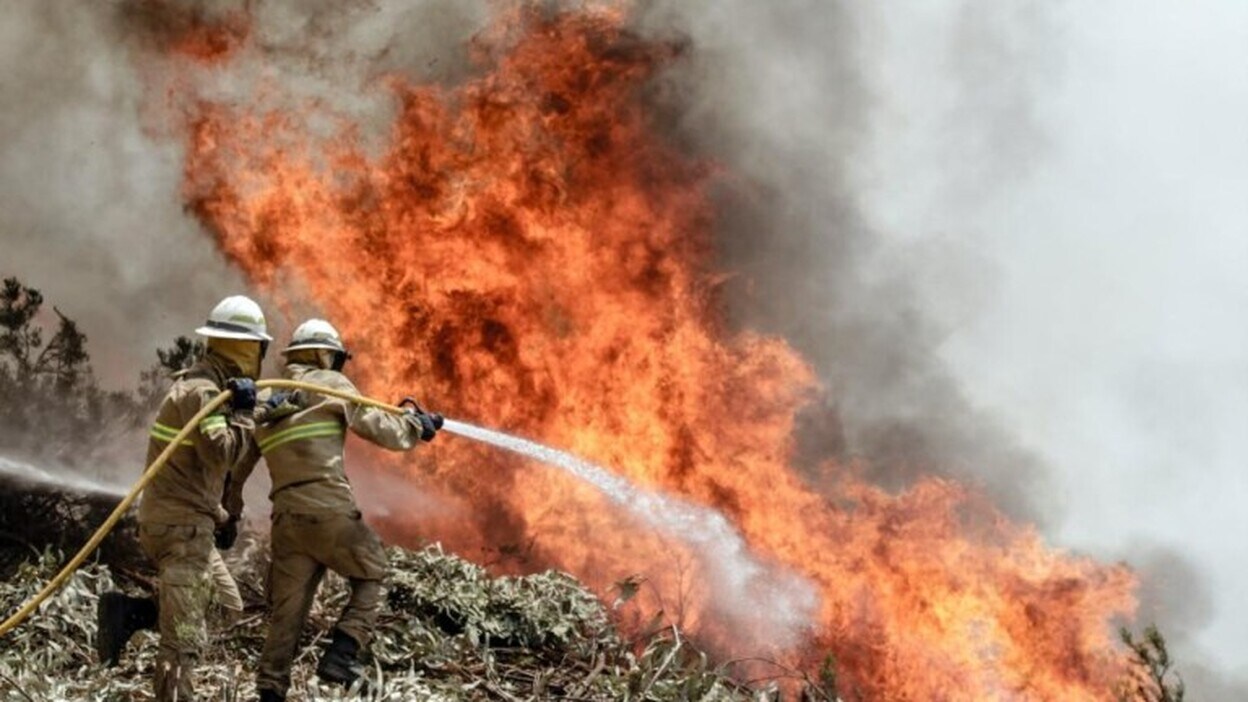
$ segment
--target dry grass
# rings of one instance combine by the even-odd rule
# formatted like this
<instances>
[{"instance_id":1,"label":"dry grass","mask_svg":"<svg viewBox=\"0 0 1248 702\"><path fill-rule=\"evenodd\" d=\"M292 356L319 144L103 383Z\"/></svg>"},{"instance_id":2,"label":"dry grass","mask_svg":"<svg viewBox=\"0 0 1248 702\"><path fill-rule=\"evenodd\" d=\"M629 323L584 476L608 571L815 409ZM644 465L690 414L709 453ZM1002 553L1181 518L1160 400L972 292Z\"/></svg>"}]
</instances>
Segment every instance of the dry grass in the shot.
<instances>
[{"instance_id":1,"label":"dry grass","mask_svg":"<svg viewBox=\"0 0 1248 702\"><path fill-rule=\"evenodd\" d=\"M320 685L312 674L323 638L347 595L342 581L332 576L322 588L296 662L291 700L572 700L740 700L772 698L770 693L746 690L714 666L674 629L665 630L638 651L618 636L602 603L569 575L553 572L520 577L491 578L482 568L432 547L417 552L391 549L392 573L387 604L372 649L370 668L375 690L364 696ZM154 661L156 636L144 632L135 637L120 667L105 670L94 661L95 607L99 594L116 586L107 566L86 566L30 620L0 642L0 702L58 700L103 702L150 699L148 678ZM226 632L216 628L199 674L200 699L230 702L254 699L254 666L265 631L263 606L259 601L266 550L250 539L231 560L249 605L246 617ZM23 565L0 588L0 604L9 612L36 591L62 559L47 553Z\"/></svg>"}]
</instances>

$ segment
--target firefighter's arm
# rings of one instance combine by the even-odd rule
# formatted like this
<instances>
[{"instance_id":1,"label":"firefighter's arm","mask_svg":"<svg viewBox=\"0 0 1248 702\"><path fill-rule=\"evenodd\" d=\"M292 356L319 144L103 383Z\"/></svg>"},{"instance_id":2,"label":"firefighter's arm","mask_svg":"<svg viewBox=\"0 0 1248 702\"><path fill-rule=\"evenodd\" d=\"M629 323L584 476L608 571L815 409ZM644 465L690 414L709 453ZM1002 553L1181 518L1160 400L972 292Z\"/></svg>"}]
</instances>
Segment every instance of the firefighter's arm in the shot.
<instances>
[{"instance_id":1,"label":"firefighter's arm","mask_svg":"<svg viewBox=\"0 0 1248 702\"><path fill-rule=\"evenodd\" d=\"M254 425L248 413L232 412L226 407L221 407L200 421L196 429L191 435L198 457L207 464L232 468L242 459L252 442L251 435ZM192 388L187 394L183 408L183 416L189 419L221 392L209 382Z\"/></svg>"},{"instance_id":2,"label":"firefighter's arm","mask_svg":"<svg viewBox=\"0 0 1248 702\"><path fill-rule=\"evenodd\" d=\"M347 425L353 433L370 442L390 450L409 450L419 442L421 432L401 417L371 406L364 406L345 401L338 401L341 408ZM341 391L358 394L358 389L341 373L333 372L318 373L318 381Z\"/></svg>"},{"instance_id":3,"label":"firefighter's arm","mask_svg":"<svg viewBox=\"0 0 1248 702\"><path fill-rule=\"evenodd\" d=\"M216 529L214 531L214 544L218 550L231 549L237 539L244 506L243 495L243 486L261 457L254 439L254 434L248 432L242 455L226 474L221 504L217 508L218 516Z\"/></svg>"},{"instance_id":4,"label":"firefighter's arm","mask_svg":"<svg viewBox=\"0 0 1248 702\"><path fill-rule=\"evenodd\" d=\"M222 500L222 504L230 519L240 519L244 508L243 489L245 484L257 465L261 456L259 449L252 435L248 435L248 439L242 455L227 474L225 489Z\"/></svg>"}]
</instances>

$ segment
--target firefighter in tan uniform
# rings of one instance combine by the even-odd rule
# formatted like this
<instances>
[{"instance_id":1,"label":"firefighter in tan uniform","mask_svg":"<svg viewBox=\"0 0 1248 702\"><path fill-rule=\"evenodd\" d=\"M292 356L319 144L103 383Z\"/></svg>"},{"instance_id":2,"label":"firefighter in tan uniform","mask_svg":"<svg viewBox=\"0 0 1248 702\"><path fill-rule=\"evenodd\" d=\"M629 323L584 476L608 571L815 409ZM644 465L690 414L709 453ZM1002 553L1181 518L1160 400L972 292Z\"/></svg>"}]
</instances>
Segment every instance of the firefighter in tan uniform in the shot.
<instances>
[{"instance_id":1,"label":"firefighter in tan uniform","mask_svg":"<svg viewBox=\"0 0 1248 702\"><path fill-rule=\"evenodd\" d=\"M103 663L115 664L125 643L136 630L158 624L161 636L155 673L155 700L194 700L193 670L206 640L204 617L210 596L214 548L223 533L231 532L236 519L221 525L221 504L227 475L251 450L252 411L256 403L255 380L269 340L263 313L255 302L243 296L232 296L219 303L196 333L207 338L207 352L194 366L176 376L151 428L147 457L149 465L197 412L227 387L234 393L226 406L204 418L174 452L165 467L144 490L138 516L140 545L159 570L159 602L127 597L119 593L106 593L99 602L97 650Z\"/></svg>"},{"instance_id":2,"label":"firefighter in tan uniform","mask_svg":"<svg viewBox=\"0 0 1248 702\"><path fill-rule=\"evenodd\" d=\"M403 416L329 397L303 392L264 394L254 437L271 474L272 527L271 534L272 562L267 592L272 615L259 666L257 682L261 702L284 701L300 635L316 591L328 568L349 581L350 597L332 633L332 640L320 660L316 674L324 680L350 686L361 674L357 652L369 642L382 602L382 581L389 565L380 539L362 519L344 469L343 452L347 429L373 443L391 450L410 450L420 441L433 440L442 418L414 410ZM285 377L356 394L356 387L340 372L349 356L336 330L326 321L313 319L297 327L286 350ZM250 468L242 464L230 484L239 492Z\"/></svg>"}]
</instances>

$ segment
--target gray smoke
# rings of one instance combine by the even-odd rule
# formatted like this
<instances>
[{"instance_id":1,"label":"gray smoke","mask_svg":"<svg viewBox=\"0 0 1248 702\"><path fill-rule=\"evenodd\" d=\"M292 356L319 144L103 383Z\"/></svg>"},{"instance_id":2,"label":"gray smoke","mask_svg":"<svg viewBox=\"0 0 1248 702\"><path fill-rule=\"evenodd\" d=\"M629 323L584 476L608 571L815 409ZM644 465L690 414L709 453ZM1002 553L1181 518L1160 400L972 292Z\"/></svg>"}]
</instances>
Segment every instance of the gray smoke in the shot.
<instances>
[{"instance_id":1,"label":"gray smoke","mask_svg":"<svg viewBox=\"0 0 1248 702\"><path fill-rule=\"evenodd\" d=\"M1096 218L1074 189L1060 192L1042 179L1058 143L1070 144L1072 128L1053 124L1054 103L1081 115L1062 88L1078 77L1071 23L1087 18L1101 32L1124 23L1114 13L1134 13L1127 5L1099 13L1040 2L758 3L726 1L652 3L645 27L688 34L695 49L655 99L670 99L675 138L730 165L739 178L721 192L721 262L739 274L729 297L738 324L782 333L814 363L828 390L804 421L800 445L807 460L862 457L874 481L900 488L921 474L944 474L981 485L1013 516L1037 523L1106 559L1142 564L1141 622L1158 621L1185 669L1194 700L1248 699L1248 686L1229 669L1242 665L1242 632L1203 636L1234 599L1211 590L1211 564L1242 579L1242 570L1191 554L1197 540L1244 529L1203 530L1169 504L1124 502L1121 488L1144 479L1167 480L1184 467L1157 465L1145 475L1099 464L1108 447L1165 435L1149 446L1168 453L1193 444L1189 457L1216 462L1219 438L1212 410L1191 419L1171 408L1227 405L1213 385L1194 392L1191 378L1163 365L1133 377L1125 420L1144 414L1139 433L1119 432L1101 411L1089 417L1087 453L1072 445L1051 449L1078 434L1025 424L1033 421L1063 426L1029 406L1054 396L1070 396L1067 406L1104 392L1081 367L1010 344L985 347L1017 354L997 359L976 348L986 335L1031 330L1024 338L1043 341L1048 298L1092 307L1104 294L1095 276L1057 273L1046 288L1027 289L1002 310L999 299L1029 262L1017 258L1044 252L1046 232L1035 231L1036 246L1009 245L1010 235L1037 214L1056 209ZM1121 304L1074 333L1092 336L1101 325L1157 302L1114 299ZM1104 266L1133 266L1132 245L1126 235L1105 252ZM1184 536L1182 545L1147 539L1145 525L1160 520ZM1119 523L1088 534L1088 511L1097 505ZM1120 122L1109 122L1092 135L1106 140ZM1098 368L1119 374L1107 352ZM1115 38L1093 33L1093 47ZM1073 99L1096 99L1093 87ZM1155 70L1176 70L1161 58ZM1159 30L1176 19L1157 19Z\"/></svg>"},{"instance_id":2,"label":"gray smoke","mask_svg":"<svg viewBox=\"0 0 1248 702\"><path fill-rule=\"evenodd\" d=\"M1061 523L1070 492L1088 489L1083 482L1063 485L1018 427L1019 417L968 388L966 377L994 378L988 369L955 362L967 329L981 319L1014 273L988 244L1017 221L999 203L1030 186L1057 136L1045 121L1044 102L1072 73L1065 56L1070 30L1049 2L848 3L817 0L765 3L748 0L653 0L644 3L636 28L646 34L687 39L690 51L656 82L651 99L665 117L670 137L731 167L719 191L719 265L737 275L726 287L732 323L784 335L813 363L827 390L804 417L799 445L805 462L862 458L872 480L900 489L921 474L945 474L982 485L1011 515L1053 527ZM129 387L156 347L187 331L217 298L246 287L181 207L179 142L145 135L140 122L142 52L194 8L213 17L246 5L256 12L255 39L265 58L207 87L218 95L244 94L266 76L300 96L327 99L380 134L390 107L365 88L391 70L430 81L453 81L465 74L466 41L487 21L489 3L477 0L162 3L114 1L97 3L5 3L0 14L0 275L18 275L84 326L99 376L117 387ZM1186 643L1217 608L1203 593L1201 564L1148 557L1146 573L1176 584L1146 592L1148 607ZM1205 699L1233 699L1226 684L1200 670ZM1153 553L1155 547L1118 546L1106 555ZM1152 605L1195 600L1194 610Z\"/></svg>"},{"instance_id":3,"label":"gray smoke","mask_svg":"<svg viewBox=\"0 0 1248 702\"><path fill-rule=\"evenodd\" d=\"M125 47L115 40L106 3L54 3L3 3L0 12L0 140L0 275L13 275L43 292L46 300L77 321L88 336L97 372L111 387L133 387L139 371L155 361L154 349L189 331L187 322L201 318L218 298L245 287L183 212L177 191L181 159L176 145L152 141L141 132L137 116L142 91Z\"/></svg>"},{"instance_id":4,"label":"gray smoke","mask_svg":"<svg viewBox=\"0 0 1248 702\"><path fill-rule=\"evenodd\" d=\"M181 140L153 134L142 115L146 99L141 69L157 69L144 55L167 32L178 31L194 16L212 20L254 4L258 18L257 41L284 76L294 76L301 96L346 96L334 106L383 126L389 115L379 100L347 101L362 94L361 83L394 68L418 65L429 79L446 79L461 65L465 41L484 19L485 8L443 3L439 12L425 12L432 3L284 3L115 1L95 3L5 3L0 6L0 153L0 276L16 276L81 325L87 335L96 373L109 387L129 389L155 360L154 349L190 332L219 298L248 289L241 275L225 261L194 219L186 215L179 192L182 159ZM207 87L218 94L244 93L261 77L254 70ZM270 322L280 331L293 322L271 314ZM324 42L308 42L308 36L326 38Z\"/></svg>"},{"instance_id":5,"label":"gray smoke","mask_svg":"<svg viewBox=\"0 0 1248 702\"><path fill-rule=\"evenodd\" d=\"M963 260L959 251L933 246L901 246L863 210L862 173L855 167L881 135L874 109L872 22L884 21L872 10L825 2L767 4L740 2L656 3L643 25L687 32L696 51L665 79L673 83L675 134L695 149L730 164L740 179L725 184L720 195L720 258L723 268L739 274L729 286L731 309L737 324L786 336L815 366L828 391L804 417L801 447L807 461L862 458L872 481L899 489L921 475L946 474L984 486L1010 514L1040 523L1053 516L1047 471L991 415L974 409L936 354L949 329L929 313L914 284L916 276L952 274L944 283L950 296L964 296L965 276L980 262ZM965 83L974 83L976 100L1003 89L1019 66L949 52L967 61ZM953 19L959 47L990 53L993 20L969 12ZM962 158L997 153L996 141L1008 141L1006 133L983 136L966 126ZM962 103L965 119L990 120L998 132L1009 131L1010 116ZM1004 95L999 98L1011 112L1025 112L1025 96ZM999 162L992 169L1010 171L1017 166Z\"/></svg>"},{"instance_id":6,"label":"gray smoke","mask_svg":"<svg viewBox=\"0 0 1248 702\"><path fill-rule=\"evenodd\" d=\"M1241 125L1248 119L1248 74L1232 68L1248 61L1248 14L1243 7L1217 3L1147 9L1131 3L976 3L956 2L875 4L858 14L873 51L860 63L872 75L871 140L852 166L861 210L909 276L921 319L938 330L931 354L946 363L963 394L1033 452L1051 490L1037 496L1047 530L1056 541L1139 566L1143 582L1141 621L1159 621L1190 681L1194 700L1246 699L1243 617L1244 546L1225 535L1243 532L1243 416L1248 407L1242 270L1248 259L1241 235L1248 221L1242 193L1248 150Z\"/></svg>"}]
</instances>

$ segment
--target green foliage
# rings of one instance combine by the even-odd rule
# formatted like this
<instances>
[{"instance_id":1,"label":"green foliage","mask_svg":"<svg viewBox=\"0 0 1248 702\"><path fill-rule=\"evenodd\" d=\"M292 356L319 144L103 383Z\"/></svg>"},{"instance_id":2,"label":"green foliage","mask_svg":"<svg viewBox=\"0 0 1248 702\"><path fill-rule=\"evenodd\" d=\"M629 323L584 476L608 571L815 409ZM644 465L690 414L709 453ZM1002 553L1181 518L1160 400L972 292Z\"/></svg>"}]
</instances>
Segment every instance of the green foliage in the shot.
<instances>
[{"instance_id":1,"label":"green foliage","mask_svg":"<svg viewBox=\"0 0 1248 702\"><path fill-rule=\"evenodd\" d=\"M37 290L24 286L15 278L8 278L3 281L3 286L0 290L0 354L11 358L16 367L13 369L16 374L25 376L30 374L35 364L34 358L42 344L42 329L32 323L42 307L43 299L42 294Z\"/></svg>"},{"instance_id":2,"label":"green foliage","mask_svg":"<svg viewBox=\"0 0 1248 702\"><path fill-rule=\"evenodd\" d=\"M0 700L7 702L27 702L31 700L108 700L141 699L136 692L144 686L140 681L115 680L113 675L85 674L94 656L93 644L96 633L95 607L100 593L114 587L106 569L92 566L77 571L57 596L50 599L24 624L0 640ZM46 551L36 559L24 565L12 576L0 583L0 606L7 615L34 595L64 561L58 552Z\"/></svg>"},{"instance_id":3,"label":"green foliage","mask_svg":"<svg viewBox=\"0 0 1248 702\"><path fill-rule=\"evenodd\" d=\"M0 286L0 451L55 464L72 465L84 462L94 455L93 449L125 436L144 424L167 389L170 374L188 367L205 352L203 343L184 336L176 339L171 347L156 350L157 363L141 373L137 394L101 390L92 372L87 338L76 323L54 307L55 325L49 336L42 292L10 276Z\"/></svg>"},{"instance_id":4,"label":"green foliage","mask_svg":"<svg viewBox=\"0 0 1248 702\"><path fill-rule=\"evenodd\" d=\"M180 336L175 339L174 345L167 349L157 349L157 355L159 360L158 367L162 368L171 373L190 368L206 351L205 343L200 340L194 340L185 336Z\"/></svg>"},{"instance_id":5,"label":"green foliage","mask_svg":"<svg viewBox=\"0 0 1248 702\"><path fill-rule=\"evenodd\" d=\"M824 658L819 671L819 685L813 689L811 693L817 693L819 698L834 701L838 699L838 687L839 682L837 670L837 664L835 656L830 653Z\"/></svg>"},{"instance_id":6,"label":"green foliage","mask_svg":"<svg viewBox=\"0 0 1248 702\"><path fill-rule=\"evenodd\" d=\"M24 285L15 278L7 278L0 287L0 450L63 464L71 464L81 460L84 453L79 447L97 445L102 438L134 424L138 413L134 399L126 393L104 391L97 385L91 369L86 337L75 322L54 308L55 326L50 336L41 323L44 298L38 290Z\"/></svg>"},{"instance_id":7,"label":"green foliage","mask_svg":"<svg viewBox=\"0 0 1248 702\"><path fill-rule=\"evenodd\" d=\"M1186 692L1184 683L1175 670L1163 636L1154 624L1145 628L1142 638L1137 638L1125 627L1120 630L1120 637L1129 650L1131 668L1128 678L1119 694L1119 702L1183 702Z\"/></svg>"},{"instance_id":8,"label":"green foliage","mask_svg":"<svg viewBox=\"0 0 1248 702\"><path fill-rule=\"evenodd\" d=\"M54 308L52 316L45 313L43 294L13 277L0 283L0 456L54 467L91 467L95 457L135 432L146 413L130 394L104 391L98 386L91 369L86 336L76 323ZM0 572L13 565L13 550L23 556L25 549L49 546L68 549L81 544L112 506L109 500L19 483L6 476L0 483L0 539L8 549L0 555ZM105 550L111 549L114 540L110 539Z\"/></svg>"},{"instance_id":9,"label":"green foliage","mask_svg":"<svg viewBox=\"0 0 1248 702\"><path fill-rule=\"evenodd\" d=\"M89 372L89 356L86 350L86 337L78 328L77 324L54 308L58 321L56 331L47 343L43 343L44 330L34 323L42 307L43 297L39 291L22 285L16 278L7 278L0 289L0 363L5 365L7 378L13 382L41 384L62 392L74 390Z\"/></svg>"},{"instance_id":10,"label":"green foliage","mask_svg":"<svg viewBox=\"0 0 1248 702\"><path fill-rule=\"evenodd\" d=\"M395 610L426 618L448 633L466 635L471 641L536 649L594 643L612 630L601 602L569 575L552 571L522 578L505 577L493 579L479 566L443 553L436 547L422 552L417 560L401 550L393 554L395 570L389 596L391 605ZM590 649L578 652L586 656L594 651Z\"/></svg>"},{"instance_id":11,"label":"green foliage","mask_svg":"<svg viewBox=\"0 0 1248 702\"><path fill-rule=\"evenodd\" d=\"M191 367L207 351L203 341L192 339L186 336L179 336L174 341L173 345L156 351L158 362L140 374L140 383L138 391L138 401L142 407L155 409L169 387L170 378L173 374Z\"/></svg>"}]
</instances>

